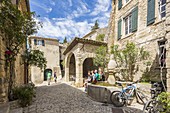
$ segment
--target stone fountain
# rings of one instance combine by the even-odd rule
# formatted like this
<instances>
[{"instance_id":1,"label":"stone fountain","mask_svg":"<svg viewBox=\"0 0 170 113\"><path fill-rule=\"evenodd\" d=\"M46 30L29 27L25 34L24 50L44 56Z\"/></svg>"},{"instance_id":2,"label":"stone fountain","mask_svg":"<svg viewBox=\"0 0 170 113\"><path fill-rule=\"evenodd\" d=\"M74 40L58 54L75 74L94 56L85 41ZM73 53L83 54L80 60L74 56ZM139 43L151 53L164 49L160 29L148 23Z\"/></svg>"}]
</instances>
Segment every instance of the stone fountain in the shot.
<instances>
[{"instance_id":1,"label":"stone fountain","mask_svg":"<svg viewBox=\"0 0 170 113\"><path fill-rule=\"evenodd\" d=\"M109 84L115 84L115 75L117 72L118 71L116 67L117 67L116 61L114 59L113 53L110 57L110 60L108 64L108 74L109 72L108 79L107 80Z\"/></svg>"}]
</instances>

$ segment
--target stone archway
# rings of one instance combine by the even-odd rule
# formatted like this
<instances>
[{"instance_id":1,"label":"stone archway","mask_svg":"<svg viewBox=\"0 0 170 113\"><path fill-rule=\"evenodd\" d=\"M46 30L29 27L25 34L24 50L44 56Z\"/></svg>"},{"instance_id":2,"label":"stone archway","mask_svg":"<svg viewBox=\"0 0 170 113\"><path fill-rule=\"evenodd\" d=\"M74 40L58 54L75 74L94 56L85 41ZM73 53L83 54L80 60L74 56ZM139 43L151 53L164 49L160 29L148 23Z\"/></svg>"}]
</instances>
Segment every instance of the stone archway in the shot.
<instances>
[{"instance_id":1,"label":"stone archway","mask_svg":"<svg viewBox=\"0 0 170 113\"><path fill-rule=\"evenodd\" d=\"M75 81L76 75L76 65L75 56L76 55L72 54L69 61L69 81Z\"/></svg>"},{"instance_id":2,"label":"stone archway","mask_svg":"<svg viewBox=\"0 0 170 113\"><path fill-rule=\"evenodd\" d=\"M93 58L86 58L83 63L83 78L86 78L88 73L88 71L94 70L95 68L95 67L93 63Z\"/></svg>"},{"instance_id":3,"label":"stone archway","mask_svg":"<svg viewBox=\"0 0 170 113\"><path fill-rule=\"evenodd\" d=\"M52 70L50 69L45 69L44 72L44 81L47 81L47 74L50 72L52 76Z\"/></svg>"},{"instance_id":4,"label":"stone archway","mask_svg":"<svg viewBox=\"0 0 170 113\"><path fill-rule=\"evenodd\" d=\"M65 55L65 81L68 82L73 80L69 78L71 77L75 77L75 85L79 87L79 86L83 86L83 80L88 71L89 70L94 69L90 67L94 67L92 58L96 57L95 56L95 51L99 46L104 45L102 46L107 46L107 44L103 42L100 42L92 40L79 38L75 38L69 45L66 49L63 54Z\"/></svg>"}]
</instances>

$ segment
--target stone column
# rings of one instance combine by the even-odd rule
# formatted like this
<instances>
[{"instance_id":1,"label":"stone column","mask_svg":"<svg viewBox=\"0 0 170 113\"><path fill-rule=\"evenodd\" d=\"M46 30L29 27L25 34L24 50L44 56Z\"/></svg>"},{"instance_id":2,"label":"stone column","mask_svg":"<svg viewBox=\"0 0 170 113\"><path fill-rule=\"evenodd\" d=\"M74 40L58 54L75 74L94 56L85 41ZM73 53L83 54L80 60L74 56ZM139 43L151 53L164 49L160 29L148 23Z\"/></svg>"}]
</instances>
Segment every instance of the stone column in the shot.
<instances>
[{"instance_id":1,"label":"stone column","mask_svg":"<svg viewBox=\"0 0 170 113\"><path fill-rule=\"evenodd\" d=\"M167 2L166 7L166 34L165 38L166 38L168 43L166 47L167 51L166 53L167 53L166 57L166 61L167 73L166 78L167 76L167 85L166 83L167 87L167 91L170 92L170 0L165 1Z\"/></svg>"},{"instance_id":2,"label":"stone column","mask_svg":"<svg viewBox=\"0 0 170 113\"><path fill-rule=\"evenodd\" d=\"M67 67L65 67L65 82L69 82L69 68Z\"/></svg>"},{"instance_id":3,"label":"stone column","mask_svg":"<svg viewBox=\"0 0 170 113\"><path fill-rule=\"evenodd\" d=\"M78 87L83 86L83 65L81 57L78 57L76 60L76 81L75 85Z\"/></svg>"}]
</instances>

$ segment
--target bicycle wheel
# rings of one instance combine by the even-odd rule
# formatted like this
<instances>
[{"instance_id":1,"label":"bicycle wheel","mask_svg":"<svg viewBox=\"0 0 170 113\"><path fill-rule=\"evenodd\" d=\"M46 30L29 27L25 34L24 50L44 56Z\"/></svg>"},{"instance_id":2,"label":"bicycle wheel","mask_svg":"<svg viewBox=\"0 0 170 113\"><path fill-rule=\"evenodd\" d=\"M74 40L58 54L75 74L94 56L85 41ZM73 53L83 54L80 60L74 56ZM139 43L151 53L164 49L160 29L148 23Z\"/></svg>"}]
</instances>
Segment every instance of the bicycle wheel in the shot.
<instances>
[{"instance_id":1,"label":"bicycle wheel","mask_svg":"<svg viewBox=\"0 0 170 113\"><path fill-rule=\"evenodd\" d=\"M143 109L143 113L160 113L159 108L161 107L159 107L157 102L155 100L151 100L149 101L145 104Z\"/></svg>"},{"instance_id":2,"label":"bicycle wheel","mask_svg":"<svg viewBox=\"0 0 170 113\"><path fill-rule=\"evenodd\" d=\"M110 99L113 105L117 107L121 107L125 105L125 98L123 94L119 91L113 91L110 96Z\"/></svg>"},{"instance_id":3,"label":"bicycle wheel","mask_svg":"<svg viewBox=\"0 0 170 113\"><path fill-rule=\"evenodd\" d=\"M148 99L147 98L142 92L138 91L136 93L137 102L140 104L144 104L147 103Z\"/></svg>"}]
</instances>

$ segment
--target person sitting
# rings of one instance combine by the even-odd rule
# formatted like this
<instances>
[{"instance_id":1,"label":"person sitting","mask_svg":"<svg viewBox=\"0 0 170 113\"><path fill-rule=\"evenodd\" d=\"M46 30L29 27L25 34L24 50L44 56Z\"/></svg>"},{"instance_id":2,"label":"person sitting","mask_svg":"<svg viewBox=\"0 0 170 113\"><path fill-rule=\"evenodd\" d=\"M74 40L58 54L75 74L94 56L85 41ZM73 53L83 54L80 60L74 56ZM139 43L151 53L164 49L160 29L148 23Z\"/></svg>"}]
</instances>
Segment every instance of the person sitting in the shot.
<instances>
[{"instance_id":1,"label":"person sitting","mask_svg":"<svg viewBox=\"0 0 170 113\"><path fill-rule=\"evenodd\" d=\"M101 81L105 81L105 76L102 70L100 73L100 77Z\"/></svg>"},{"instance_id":2,"label":"person sitting","mask_svg":"<svg viewBox=\"0 0 170 113\"><path fill-rule=\"evenodd\" d=\"M91 81L91 75L89 70L88 75L88 77L85 81L84 85L85 89L86 92L87 89L87 83L90 83Z\"/></svg>"}]
</instances>

